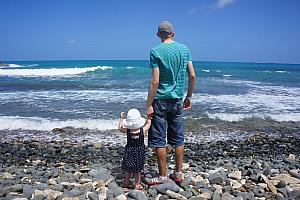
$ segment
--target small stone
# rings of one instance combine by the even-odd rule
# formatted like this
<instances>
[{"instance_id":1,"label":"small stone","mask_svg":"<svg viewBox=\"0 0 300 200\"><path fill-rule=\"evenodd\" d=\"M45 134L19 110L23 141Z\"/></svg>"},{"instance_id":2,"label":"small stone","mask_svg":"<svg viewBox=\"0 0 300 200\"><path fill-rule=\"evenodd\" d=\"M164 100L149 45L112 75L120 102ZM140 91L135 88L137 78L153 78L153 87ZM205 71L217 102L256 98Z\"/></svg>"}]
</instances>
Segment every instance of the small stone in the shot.
<instances>
[{"instance_id":1,"label":"small stone","mask_svg":"<svg viewBox=\"0 0 300 200\"><path fill-rule=\"evenodd\" d=\"M49 185L56 185L58 183L53 179L49 179L48 182Z\"/></svg>"},{"instance_id":2,"label":"small stone","mask_svg":"<svg viewBox=\"0 0 300 200\"><path fill-rule=\"evenodd\" d=\"M156 189L159 192L163 194L166 194L166 191L169 190L170 190L177 193L178 191L179 193L180 187L173 182L168 182L166 183L161 184L153 186L152 185L152 189Z\"/></svg>"},{"instance_id":3,"label":"small stone","mask_svg":"<svg viewBox=\"0 0 300 200\"><path fill-rule=\"evenodd\" d=\"M216 173L214 174L212 174L208 176L208 181L209 179L210 184L219 184L223 182L223 178L220 174Z\"/></svg>"},{"instance_id":4,"label":"small stone","mask_svg":"<svg viewBox=\"0 0 300 200\"><path fill-rule=\"evenodd\" d=\"M186 200L188 199L184 196L180 194L174 192L170 190L167 190L166 193L170 198L172 198L180 200Z\"/></svg>"},{"instance_id":5,"label":"small stone","mask_svg":"<svg viewBox=\"0 0 300 200\"><path fill-rule=\"evenodd\" d=\"M153 197L156 197L157 195L157 191L155 189L151 189L151 187L148 191L149 195Z\"/></svg>"},{"instance_id":6,"label":"small stone","mask_svg":"<svg viewBox=\"0 0 300 200\"><path fill-rule=\"evenodd\" d=\"M190 166L189 163L183 163L182 166L182 170L184 171L188 170Z\"/></svg>"},{"instance_id":7,"label":"small stone","mask_svg":"<svg viewBox=\"0 0 300 200\"><path fill-rule=\"evenodd\" d=\"M7 172L4 172L2 176L0 178L5 179L14 179L14 176L11 174Z\"/></svg>"},{"instance_id":8,"label":"small stone","mask_svg":"<svg viewBox=\"0 0 300 200\"><path fill-rule=\"evenodd\" d=\"M136 190L133 190L128 193L128 197L138 200L148 200L148 199L144 192Z\"/></svg>"},{"instance_id":9,"label":"small stone","mask_svg":"<svg viewBox=\"0 0 300 200\"><path fill-rule=\"evenodd\" d=\"M233 196L230 194L226 192L227 193L223 193L221 197L221 200L234 200L235 199L234 196Z\"/></svg>"},{"instance_id":10,"label":"small stone","mask_svg":"<svg viewBox=\"0 0 300 200\"><path fill-rule=\"evenodd\" d=\"M192 191L188 190L190 191L182 191L178 193L180 194L188 199L192 197L194 195Z\"/></svg>"},{"instance_id":11,"label":"small stone","mask_svg":"<svg viewBox=\"0 0 300 200\"><path fill-rule=\"evenodd\" d=\"M97 194L93 192L89 192L87 195L89 200L98 200L99 198L98 194Z\"/></svg>"},{"instance_id":12,"label":"small stone","mask_svg":"<svg viewBox=\"0 0 300 200\"><path fill-rule=\"evenodd\" d=\"M91 180L93 179L87 179L83 178L78 181L82 184L88 183L93 181Z\"/></svg>"},{"instance_id":13,"label":"small stone","mask_svg":"<svg viewBox=\"0 0 300 200\"><path fill-rule=\"evenodd\" d=\"M242 184L235 180L231 180L230 182L230 186L231 185L233 189L237 189L242 187Z\"/></svg>"},{"instance_id":14,"label":"small stone","mask_svg":"<svg viewBox=\"0 0 300 200\"><path fill-rule=\"evenodd\" d=\"M231 178L238 180L241 180L241 173L242 175L241 171L235 171L230 173L229 172L228 177Z\"/></svg>"},{"instance_id":15,"label":"small stone","mask_svg":"<svg viewBox=\"0 0 300 200\"><path fill-rule=\"evenodd\" d=\"M120 195L116 197L114 197L118 200L127 200L127 199L126 195L122 194Z\"/></svg>"},{"instance_id":16,"label":"small stone","mask_svg":"<svg viewBox=\"0 0 300 200\"><path fill-rule=\"evenodd\" d=\"M286 186L286 182L284 180L280 180L276 186L278 188L285 188Z\"/></svg>"},{"instance_id":17,"label":"small stone","mask_svg":"<svg viewBox=\"0 0 300 200\"><path fill-rule=\"evenodd\" d=\"M272 193L277 194L277 190L273 183L269 180L268 179L265 175L261 174L261 178L265 181L265 184L266 182L269 189L270 189Z\"/></svg>"},{"instance_id":18,"label":"small stone","mask_svg":"<svg viewBox=\"0 0 300 200\"><path fill-rule=\"evenodd\" d=\"M287 159L288 160L292 162L295 162L296 158L297 157L293 154L290 154Z\"/></svg>"}]
</instances>

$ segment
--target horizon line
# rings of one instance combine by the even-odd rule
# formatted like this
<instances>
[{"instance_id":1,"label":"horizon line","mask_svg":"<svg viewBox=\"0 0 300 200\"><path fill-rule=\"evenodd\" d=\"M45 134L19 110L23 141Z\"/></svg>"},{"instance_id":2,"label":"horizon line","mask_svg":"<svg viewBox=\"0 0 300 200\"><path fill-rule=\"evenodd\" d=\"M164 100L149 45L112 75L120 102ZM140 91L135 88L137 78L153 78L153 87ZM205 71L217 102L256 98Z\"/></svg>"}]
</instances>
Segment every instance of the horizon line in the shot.
<instances>
[{"instance_id":1,"label":"horizon line","mask_svg":"<svg viewBox=\"0 0 300 200\"><path fill-rule=\"evenodd\" d=\"M0 60L0 64L6 64L6 62L31 62L35 61L39 62L50 61L149 61L149 59L57 59L59 60L51 59L44 59L46 60L40 59L42 60ZM229 61L211 60L191 60L194 62L215 62L234 63L248 63L267 64L285 64L296 65L300 65L300 62L298 63L277 62L266 62L248 61Z\"/></svg>"}]
</instances>

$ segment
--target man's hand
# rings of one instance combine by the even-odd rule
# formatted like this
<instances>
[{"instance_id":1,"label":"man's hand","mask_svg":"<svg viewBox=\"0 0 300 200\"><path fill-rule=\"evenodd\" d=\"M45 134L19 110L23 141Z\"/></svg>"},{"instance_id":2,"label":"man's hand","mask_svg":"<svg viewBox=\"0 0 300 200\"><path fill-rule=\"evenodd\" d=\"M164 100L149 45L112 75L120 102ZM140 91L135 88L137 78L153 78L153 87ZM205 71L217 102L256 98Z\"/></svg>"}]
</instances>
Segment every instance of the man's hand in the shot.
<instances>
[{"instance_id":1,"label":"man's hand","mask_svg":"<svg viewBox=\"0 0 300 200\"><path fill-rule=\"evenodd\" d=\"M147 112L147 117L150 119L154 118L153 117L154 111L152 106L148 106L150 107L147 107L146 114Z\"/></svg>"},{"instance_id":2,"label":"man's hand","mask_svg":"<svg viewBox=\"0 0 300 200\"><path fill-rule=\"evenodd\" d=\"M192 106L190 98L185 97L187 98L184 99L183 106L183 110L187 110L191 108Z\"/></svg>"}]
</instances>

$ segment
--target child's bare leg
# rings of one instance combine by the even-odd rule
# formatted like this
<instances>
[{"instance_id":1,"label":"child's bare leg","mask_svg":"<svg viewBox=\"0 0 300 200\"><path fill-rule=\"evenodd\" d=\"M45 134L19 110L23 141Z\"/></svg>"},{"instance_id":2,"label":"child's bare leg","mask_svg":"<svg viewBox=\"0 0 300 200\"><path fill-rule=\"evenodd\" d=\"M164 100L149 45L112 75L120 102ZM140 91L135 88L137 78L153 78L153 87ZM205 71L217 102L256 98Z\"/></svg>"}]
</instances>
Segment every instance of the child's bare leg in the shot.
<instances>
[{"instance_id":1,"label":"child's bare leg","mask_svg":"<svg viewBox=\"0 0 300 200\"><path fill-rule=\"evenodd\" d=\"M125 178L123 183L123 187L128 188L129 186L129 181L131 174L132 173L126 172L125 173Z\"/></svg>"},{"instance_id":2,"label":"child's bare leg","mask_svg":"<svg viewBox=\"0 0 300 200\"><path fill-rule=\"evenodd\" d=\"M134 185L135 189L139 189L137 190L141 189L140 176L140 172L136 173L134 173L135 181L135 187Z\"/></svg>"}]
</instances>

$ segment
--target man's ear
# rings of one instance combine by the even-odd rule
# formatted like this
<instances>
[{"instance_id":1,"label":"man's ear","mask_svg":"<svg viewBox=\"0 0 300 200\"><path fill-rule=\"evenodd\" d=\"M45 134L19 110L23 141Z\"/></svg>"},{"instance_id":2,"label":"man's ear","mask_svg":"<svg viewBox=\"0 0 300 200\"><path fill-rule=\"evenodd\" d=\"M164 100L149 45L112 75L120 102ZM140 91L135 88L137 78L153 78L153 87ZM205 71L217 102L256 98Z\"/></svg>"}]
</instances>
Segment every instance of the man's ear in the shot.
<instances>
[{"instance_id":1,"label":"man's ear","mask_svg":"<svg viewBox=\"0 0 300 200\"><path fill-rule=\"evenodd\" d=\"M172 32L171 34L172 38L174 37L175 33L176 32Z\"/></svg>"}]
</instances>

